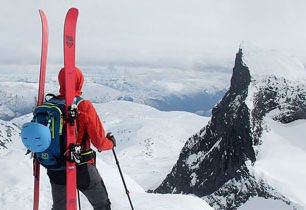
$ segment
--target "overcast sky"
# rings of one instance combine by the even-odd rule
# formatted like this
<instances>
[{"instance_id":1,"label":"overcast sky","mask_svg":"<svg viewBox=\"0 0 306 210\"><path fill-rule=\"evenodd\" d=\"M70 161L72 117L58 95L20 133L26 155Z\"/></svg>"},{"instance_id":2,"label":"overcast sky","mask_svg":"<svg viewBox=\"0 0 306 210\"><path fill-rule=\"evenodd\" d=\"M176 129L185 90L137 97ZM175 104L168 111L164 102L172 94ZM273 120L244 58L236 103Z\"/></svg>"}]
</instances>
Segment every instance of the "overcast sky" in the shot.
<instances>
[{"instance_id":1,"label":"overcast sky","mask_svg":"<svg viewBox=\"0 0 306 210\"><path fill-rule=\"evenodd\" d=\"M301 52L306 52L306 0L300 0L86 0L65 0L1 0L0 13L0 64L38 64L40 56L41 34L41 27L38 9L43 9L47 16L49 24L49 63L62 63L63 58L62 39L64 18L69 7L77 7L80 11L77 32L77 63L81 65L117 63L123 64L188 66L198 62L204 64L216 64L233 60L234 56L242 40L249 41L266 48L295 50Z\"/></svg>"}]
</instances>

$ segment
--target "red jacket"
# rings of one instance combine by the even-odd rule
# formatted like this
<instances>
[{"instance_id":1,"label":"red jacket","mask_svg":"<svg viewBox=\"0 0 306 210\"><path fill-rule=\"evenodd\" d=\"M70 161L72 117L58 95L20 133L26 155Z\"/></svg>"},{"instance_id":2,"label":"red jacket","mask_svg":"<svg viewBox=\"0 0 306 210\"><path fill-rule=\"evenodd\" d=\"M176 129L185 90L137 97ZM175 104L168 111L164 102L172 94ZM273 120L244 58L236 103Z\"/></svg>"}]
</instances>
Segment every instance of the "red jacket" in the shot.
<instances>
[{"instance_id":1,"label":"red jacket","mask_svg":"<svg viewBox=\"0 0 306 210\"><path fill-rule=\"evenodd\" d=\"M86 150L90 148L91 143L99 150L108 150L113 148L113 142L106 138L104 129L97 113L92 103L88 100L83 100L79 102L78 107L79 114L76 120L77 122L77 143L79 143L83 146L82 150ZM84 78L82 72L76 67L76 96L80 96L82 94L81 90L84 82ZM60 85L60 93L59 97L65 97L65 88L64 69L61 70L58 76L58 80ZM86 143L82 143L82 139L86 133L87 135L85 139Z\"/></svg>"}]
</instances>

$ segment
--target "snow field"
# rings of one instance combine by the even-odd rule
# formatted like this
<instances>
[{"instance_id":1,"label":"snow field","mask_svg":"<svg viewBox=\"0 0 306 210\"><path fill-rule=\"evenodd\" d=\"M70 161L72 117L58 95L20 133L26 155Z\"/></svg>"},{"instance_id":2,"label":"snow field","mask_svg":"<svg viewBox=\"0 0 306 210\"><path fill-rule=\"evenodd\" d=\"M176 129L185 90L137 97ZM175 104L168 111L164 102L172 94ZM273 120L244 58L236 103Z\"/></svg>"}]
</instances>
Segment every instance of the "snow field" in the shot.
<instances>
[{"instance_id":1,"label":"snow field","mask_svg":"<svg viewBox=\"0 0 306 210\"><path fill-rule=\"evenodd\" d=\"M281 201L278 200L266 199L258 197L253 198L249 198L251 199L244 205L240 207L239 206L239 210L273 210L271 209L280 210L292 210L292 208Z\"/></svg>"},{"instance_id":2,"label":"snow field","mask_svg":"<svg viewBox=\"0 0 306 210\"><path fill-rule=\"evenodd\" d=\"M97 110L103 120L106 130L112 131L117 138L118 145L116 151L130 194L135 209L150 210L164 210L168 209L179 210L194 210L213 209L203 200L191 195L167 195L146 193L145 190L161 181L166 174L170 170L184 143L184 139L190 136L206 123L208 119L197 115L183 112L161 112L145 105L122 101L114 101L103 104L94 104ZM32 167L32 161L28 156L24 156L25 151L17 133L12 144L13 144L9 151L0 157L0 167L10 169L0 172L0 209L6 210L19 209L32 209L33 186ZM113 210L129 209L130 207L113 155L111 151L105 151L97 154L97 167L103 178L111 200ZM50 209L52 204L51 191L48 178L45 169L41 168L41 209ZM26 121L31 120L31 114L13 120L17 125L21 125ZM85 197L81 194L82 209L87 210L92 208ZM160 142L164 142L163 146L159 146ZM186 129L182 124L187 123ZM157 146L152 147L152 143ZM149 137L150 141L146 141Z\"/></svg>"},{"instance_id":3,"label":"snow field","mask_svg":"<svg viewBox=\"0 0 306 210\"><path fill-rule=\"evenodd\" d=\"M95 106L103 121L107 131L111 131L116 137L118 142L116 150L121 157L123 166L126 172L146 190L153 189L159 185L174 165L182 147L187 139L207 124L209 118L197 116L197 115L185 112L161 112L153 108L144 105L123 101L114 101L109 103L97 104ZM101 154L104 160L109 164L113 163L113 159L112 154Z\"/></svg>"},{"instance_id":4,"label":"snow field","mask_svg":"<svg viewBox=\"0 0 306 210\"><path fill-rule=\"evenodd\" d=\"M305 199L306 191L306 179L305 181L306 171L304 165L306 161L306 149L305 136L303 132L306 125L306 120L300 120L287 124L283 124L276 122L271 119L267 118L269 126L269 130L264 133L263 138L263 143L259 150L258 158L255 164L255 171L261 176L263 175L267 180L269 184L278 190L292 201L301 205L306 206L306 197Z\"/></svg>"},{"instance_id":5,"label":"snow field","mask_svg":"<svg viewBox=\"0 0 306 210\"><path fill-rule=\"evenodd\" d=\"M243 42L240 47L242 48L243 56L243 61L248 67L250 71L251 76L256 79L270 75L291 80L296 80L298 81L302 79L306 80L306 72L303 60L295 54L289 51L290 52L276 50L272 50L264 49L253 44L249 42Z\"/></svg>"}]
</instances>

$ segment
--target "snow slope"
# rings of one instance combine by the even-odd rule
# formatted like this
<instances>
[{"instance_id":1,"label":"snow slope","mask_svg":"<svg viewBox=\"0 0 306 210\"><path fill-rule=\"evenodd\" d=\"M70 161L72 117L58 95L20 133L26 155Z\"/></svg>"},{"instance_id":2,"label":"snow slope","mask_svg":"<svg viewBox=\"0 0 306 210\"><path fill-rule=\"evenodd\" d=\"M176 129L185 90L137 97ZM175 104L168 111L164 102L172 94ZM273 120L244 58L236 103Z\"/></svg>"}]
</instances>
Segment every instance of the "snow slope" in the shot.
<instances>
[{"instance_id":1,"label":"snow slope","mask_svg":"<svg viewBox=\"0 0 306 210\"><path fill-rule=\"evenodd\" d=\"M278 200L266 199L258 197L253 197L244 205L240 207L239 206L239 210L273 210L271 209L280 210L291 210L292 208L281 201Z\"/></svg>"},{"instance_id":2,"label":"snow slope","mask_svg":"<svg viewBox=\"0 0 306 210\"><path fill-rule=\"evenodd\" d=\"M286 51L266 50L249 43L243 43L243 58L244 62L249 68L252 80L248 90L248 96L246 103L250 110L254 110L254 103L257 103L258 92L265 89L272 92L275 91L275 96L270 99L271 95L265 100L273 100L278 105L262 119L262 124L263 132L260 140L261 144L254 147L258 155L254 167L249 168L278 191L284 195L294 203L301 206L301 209L306 208L306 184L305 180L306 174L306 168L303 167L306 160L306 147L304 130L306 125L306 121L303 115L293 115L292 119L297 118L295 121L290 120L285 124L286 120L281 123L281 119L285 119L290 113L298 112L297 108L301 108L301 112L303 112L303 104L296 108L297 104L303 103L305 96L306 69L298 55Z\"/></svg>"},{"instance_id":3,"label":"snow slope","mask_svg":"<svg viewBox=\"0 0 306 210\"><path fill-rule=\"evenodd\" d=\"M258 79L267 76L275 76L279 78L284 78L288 80L294 80L298 81L302 80L306 80L306 72L304 64L301 57L297 54L289 51L274 50L270 49L265 49L250 42L242 42L239 48L243 49L243 59L244 63L249 67L250 73L252 77Z\"/></svg>"},{"instance_id":4,"label":"snow slope","mask_svg":"<svg viewBox=\"0 0 306 210\"><path fill-rule=\"evenodd\" d=\"M161 112L148 106L124 101L115 101L107 103L94 105L104 122L106 130L112 131L117 138L118 144L116 148L118 158L122 169L125 173L125 177L135 209L160 210L172 209L175 210L195 210L212 209L206 202L201 199L191 195L167 195L151 194L145 193L145 189L154 185L161 180L165 176L175 160L180 151L185 139L206 123L208 118L198 116L194 114L182 112ZM15 209L32 209L32 169L31 160L24 156L25 150L16 136L12 147L7 154L0 158L0 163L1 167L11 169L0 172L0 209L8 210ZM118 170L111 152L106 152L98 153L97 158L97 166L103 177L112 201L112 209L116 210L129 209L129 204L127 199L125 193ZM51 203L51 198L49 182L45 174L44 169L42 169L41 204L41 209L50 209ZM31 115L26 115L13 120L13 122L19 125L31 118ZM82 209L90 209L90 205L82 195Z\"/></svg>"},{"instance_id":5,"label":"snow slope","mask_svg":"<svg viewBox=\"0 0 306 210\"><path fill-rule=\"evenodd\" d=\"M0 191L0 209L5 210L22 209L27 210L32 209L33 184L31 160L24 156L24 150L21 145L15 144L13 149L5 156L0 158L0 162L1 168L6 168L0 174L1 177L0 182L1 193ZM155 210L176 209L176 210L185 209L195 210L212 209L207 203L200 199L193 196L173 195L162 195L145 193L143 189L127 175L125 173L125 179L127 183L135 209ZM106 165L99 157L97 166L103 177L108 190L110 198L112 201L112 210L130 209L129 204L118 172L115 165L112 166ZM44 169L42 169L41 182L41 200L40 209L51 209L52 201L49 182ZM87 210L91 209L91 207L84 196L81 196L82 205L82 209Z\"/></svg>"},{"instance_id":6,"label":"snow slope","mask_svg":"<svg viewBox=\"0 0 306 210\"><path fill-rule=\"evenodd\" d=\"M209 118L201 117L191 113L183 112L161 112L148 106L124 101L115 101L107 103L95 105L98 112L103 120L106 130L112 132L117 137L118 145L116 149L118 153L121 157L124 170L145 189L152 189L157 186L171 169L171 167L175 162L187 138L197 132L202 126L207 124ZM109 164L114 163L114 158L109 154L102 158Z\"/></svg>"},{"instance_id":7,"label":"snow slope","mask_svg":"<svg viewBox=\"0 0 306 210\"><path fill-rule=\"evenodd\" d=\"M283 124L274 121L268 117L266 120L268 124L265 132L262 137L263 143L259 148L258 158L254 167L259 176L264 176L270 185L274 187L294 202L301 204L306 208L306 179L305 181L306 171L304 164L306 161L306 147L304 130L306 126L306 120L300 120L287 124Z\"/></svg>"}]
</instances>

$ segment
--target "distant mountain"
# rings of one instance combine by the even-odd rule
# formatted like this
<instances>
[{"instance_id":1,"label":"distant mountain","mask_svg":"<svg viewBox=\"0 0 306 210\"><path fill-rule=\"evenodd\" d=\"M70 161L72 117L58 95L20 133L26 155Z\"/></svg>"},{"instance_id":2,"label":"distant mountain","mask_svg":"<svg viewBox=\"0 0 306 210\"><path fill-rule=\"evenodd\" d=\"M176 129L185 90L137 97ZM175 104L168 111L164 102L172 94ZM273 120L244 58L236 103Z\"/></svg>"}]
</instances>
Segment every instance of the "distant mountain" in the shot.
<instances>
[{"instance_id":1,"label":"distant mountain","mask_svg":"<svg viewBox=\"0 0 306 210\"><path fill-rule=\"evenodd\" d=\"M129 101L148 105L156 108L162 111L186 111L195 113L204 116L211 116L211 110L215 103L221 99L229 85L228 79L231 73L226 71L221 67L200 65L189 69L180 69L155 68L144 66L109 66L81 67L85 77L85 82L83 90L83 96L95 103L103 103L115 100ZM35 102L35 97L37 97L38 79L37 75L39 67L32 66L6 67L0 66L0 75L6 75L1 77L0 90L0 119L5 120L9 120L32 112ZM46 79L46 93L58 94L58 83L57 81L58 67L52 66L48 72Z\"/></svg>"},{"instance_id":2,"label":"distant mountain","mask_svg":"<svg viewBox=\"0 0 306 210\"><path fill-rule=\"evenodd\" d=\"M178 159L172 170L158 188L153 192L164 193L179 193L194 194L205 199L216 209L234 210L246 203L251 197L260 197L280 200L291 206L300 207L305 202L294 198L303 196L297 191L288 192L271 183L276 182L277 178L266 176L264 171L259 173L256 167L257 160L261 158L261 149L264 145L264 134L269 134L271 128L268 119L284 125L299 119L306 119L306 104L305 100L306 88L303 82L306 77L306 73L304 67L294 59L289 59L283 55L265 52L246 46L242 46L237 53L229 90L218 104L213 108L210 122L195 135L189 138L182 150ZM300 176L298 181L302 181L302 176ZM302 161L297 158L297 162Z\"/></svg>"}]
</instances>

